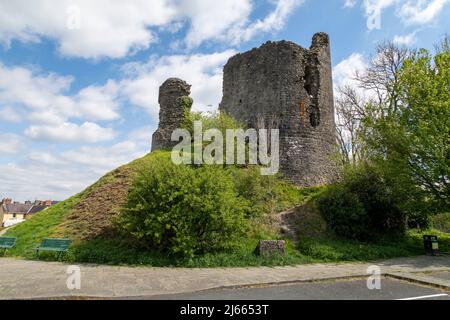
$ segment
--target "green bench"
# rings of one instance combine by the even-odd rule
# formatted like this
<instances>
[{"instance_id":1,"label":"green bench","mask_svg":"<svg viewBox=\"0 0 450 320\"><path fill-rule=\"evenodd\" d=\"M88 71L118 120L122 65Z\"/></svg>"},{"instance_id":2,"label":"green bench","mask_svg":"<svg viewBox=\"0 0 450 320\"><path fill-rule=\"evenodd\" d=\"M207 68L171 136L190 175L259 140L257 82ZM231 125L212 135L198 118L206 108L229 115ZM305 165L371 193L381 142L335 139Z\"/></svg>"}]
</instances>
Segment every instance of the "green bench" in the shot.
<instances>
[{"instance_id":1,"label":"green bench","mask_svg":"<svg viewBox=\"0 0 450 320\"><path fill-rule=\"evenodd\" d=\"M63 254L67 253L71 243L71 240L67 239L48 238L44 238L39 245L33 248L36 252L36 256L39 260L39 254L44 251L49 252L57 252L58 254L58 260Z\"/></svg>"},{"instance_id":2,"label":"green bench","mask_svg":"<svg viewBox=\"0 0 450 320\"><path fill-rule=\"evenodd\" d=\"M14 237L0 237L0 248L3 252L3 256L4 255L7 249L11 249L15 247L16 243L16 238Z\"/></svg>"}]
</instances>

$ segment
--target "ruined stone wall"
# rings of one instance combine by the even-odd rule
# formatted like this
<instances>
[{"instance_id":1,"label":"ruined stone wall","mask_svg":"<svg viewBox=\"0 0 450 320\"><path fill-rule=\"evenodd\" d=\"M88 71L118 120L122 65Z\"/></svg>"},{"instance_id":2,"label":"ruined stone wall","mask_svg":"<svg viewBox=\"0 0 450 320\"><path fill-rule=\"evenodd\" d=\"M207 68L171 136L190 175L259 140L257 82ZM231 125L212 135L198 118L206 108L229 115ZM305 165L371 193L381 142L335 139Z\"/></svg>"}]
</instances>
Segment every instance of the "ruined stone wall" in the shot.
<instances>
[{"instance_id":1,"label":"ruined stone wall","mask_svg":"<svg viewBox=\"0 0 450 320\"><path fill-rule=\"evenodd\" d=\"M314 35L310 49L305 49L292 42L285 41L275 42L268 42L259 48L234 56L229 60L224 69L223 98L220 109L246 124L250 128L280 129L280 163L282 172L295 183L301 186L313 186L326 184L332 181L334 174L331 158L335 147L335 129L331 58L328 34L319 33Z\"/></svg>"},{"instance_id":2,"label":"ruined stone wall","mask_svg":"<svg viewBox=\"0 0 450 320\"><path fill-rule=\"evenodd\" d=\"M185 107L191 108L193 99L189 98L191 86L181 79L174 78L170 78L162 84L159 91L160 119L158 130L153 134L152 145L152 151L162 149L169 149L175 146L179 142L171 142L171 136L173 131L180 128L181 125L184 120Z\"/></svg>"}]
</instances>

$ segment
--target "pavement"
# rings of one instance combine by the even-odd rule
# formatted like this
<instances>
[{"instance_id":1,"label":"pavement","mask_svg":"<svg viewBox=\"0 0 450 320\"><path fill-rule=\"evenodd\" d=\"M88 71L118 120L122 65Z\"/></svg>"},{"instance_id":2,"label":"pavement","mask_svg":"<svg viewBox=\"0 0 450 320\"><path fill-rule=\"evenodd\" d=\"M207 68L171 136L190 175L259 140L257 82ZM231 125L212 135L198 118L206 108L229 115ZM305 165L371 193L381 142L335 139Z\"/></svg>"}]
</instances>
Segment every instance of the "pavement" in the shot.
<instances>
[{"instance_id":1,"label":"pavement","mask_svg":"<svg viewBox=\"0 0 450 320\"><path fill-rule=\"evenodd\" d=\"M369 266L377 265L382 275L399 282L408 281L420 286L426 286L445 291L450 290L450 280L445 276L450 270L450 256L431 257L420 256L409 258L402 258L369 263L315 264L281 267L229 268L205 269L135 267L91 265L86 264L78 265L80 272L80 289L75 288L77 281L73 281L77 268L70 268L70 265L56 262L48 262L0 258L0 299L35 299L58 298L62 299L91 298L116 299L125 298L146 298L195 293L212 289L219 290L228 289L237 290L255 287L266 287L336 280L367 279ZM436 273L441 277L432 277Z\"/></svg>"}]
</instances>

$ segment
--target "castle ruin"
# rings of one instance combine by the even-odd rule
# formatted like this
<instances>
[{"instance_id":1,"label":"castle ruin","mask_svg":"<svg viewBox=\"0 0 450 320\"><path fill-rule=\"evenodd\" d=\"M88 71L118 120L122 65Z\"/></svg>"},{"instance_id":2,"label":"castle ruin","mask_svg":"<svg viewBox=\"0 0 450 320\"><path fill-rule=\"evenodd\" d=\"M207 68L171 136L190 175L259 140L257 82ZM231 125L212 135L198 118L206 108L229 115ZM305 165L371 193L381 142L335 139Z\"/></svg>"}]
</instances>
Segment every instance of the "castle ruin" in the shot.
<instances>
[{"instance_id":1,"label":"castle ruin","mask_svg":"<svg viewBox=\"0 0 450 320\"><path fill-rule=\"evenodd\" d=\"M280 167L285 176L299 186L316 186L330 183L335 175L331 158L336 148L332 71L329 38L326 33L316 33L313 38L311 46L308 50L290 41L268 42L260 47L232 57L224 67L223 98L219 108L250 128L261 129L280 129ZM161 106L159 127L153 137L152 150L169 148L177 144L170 141L171 133L179 127L184 117L184 110L182 106L182 98L190 95L190 85L179 79L169 79L161 86L159 101Z\"/></svg>"},{"instance_id":2,"label":"castle ruin","mask_svg":"<svg viewBox=\"0 0 450 320\"><path fill-rule=\"evenodd\" d=\"M223 96L220 109L251 128L262 129L280 129L280 167L285 176L300 186L316 186L330 183L334 175L331 157L335 150L335 129L331 58L328 34L319 33L314 35L310 49L305 49L290 41L269 42L256 49L236 55L229 60L224 69Z\"/></svg>"},{"instance_id":3,"label":"castle ruin","mask_svg":"<svg viewBox=\"0 0 450 320\"><path fill-rule=\"evenodd\" d=\"M162 84L159 90L159 96L160 112L159 116L160 120L158 130L153 134L152 143L152 151L160 149L169 149L175 146L178 142L171 142L171 136L173 131L180 128L181 125L184 120L185 112L186 107L191 108L193 101L189 96L191 92L191 86L181 79L175 78L170 78Z\"/></svg>"}]
</instances>

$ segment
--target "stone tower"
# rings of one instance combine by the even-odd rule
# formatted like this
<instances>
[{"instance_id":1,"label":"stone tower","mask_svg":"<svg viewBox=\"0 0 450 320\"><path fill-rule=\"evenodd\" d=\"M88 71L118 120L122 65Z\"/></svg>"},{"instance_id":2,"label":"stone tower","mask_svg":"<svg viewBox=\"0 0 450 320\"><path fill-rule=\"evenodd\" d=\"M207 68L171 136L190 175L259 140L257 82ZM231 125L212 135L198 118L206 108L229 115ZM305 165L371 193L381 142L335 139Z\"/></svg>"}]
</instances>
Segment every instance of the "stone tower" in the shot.
<instances>
[{"instance_id":1,"label":"stone tower","mask_svg":"<svg viewBox=\"0 0 450 320\"><path fill-rule=\"evenodd\" d=\"M159 89L160 119L158 130L153 134L152 145L152 151L162 149L169 149L175 146L179 142L171 142L171 136L173 131L180 128L181 125L184 120L185 107L191 108L193 100L189 97L191 86L181 79L174 78L170 78L163 83Z\"/></svg>"},{"instance_id":2,"label":"stone tower","mask_svg":"<svg viewBox=\"0 0 450 320\"><path fill-rule=\"evenodd\" d=\"M232 57L224 68L223 99L219 108L251 128L280 129L280 161L281 169L285 176L300 186L314 186L326 184L332 181L334 172L331 158L336 148L332 72L329 38L326 33L317 33L313 38L311 47L307 50L289 41L268 42L259 48Z\"/></svg>"}]
</instances>

